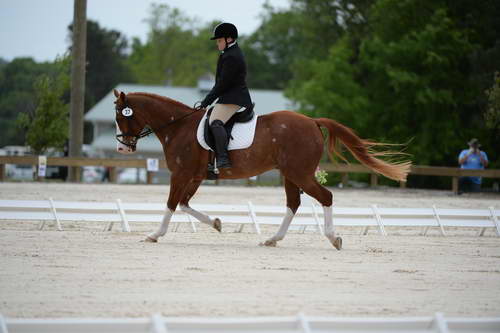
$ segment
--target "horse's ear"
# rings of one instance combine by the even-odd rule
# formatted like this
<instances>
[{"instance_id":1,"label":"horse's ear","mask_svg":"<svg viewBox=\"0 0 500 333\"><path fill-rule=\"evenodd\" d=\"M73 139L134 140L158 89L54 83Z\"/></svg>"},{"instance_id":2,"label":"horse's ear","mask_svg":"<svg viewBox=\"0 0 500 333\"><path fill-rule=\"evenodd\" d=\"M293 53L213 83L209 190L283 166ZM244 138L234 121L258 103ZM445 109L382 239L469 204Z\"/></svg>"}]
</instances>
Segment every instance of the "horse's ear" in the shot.
<instances>
[{"instance_id":1,"label":"horse's ear","mask_svg":"<svg viewBox=\"0 0 500 333\"><path fill-rule=\"evenodd\" d=\"M124 92L120 92L120 93L119 97L122 102L125 102L126 100L126 94L125 96Z\"/></svg>"},{"instance_id":2,"label":"horse's ear","mask_svg":"<svg viewBox=\"0 0 500 333\"><path fill-rule=\"evenodd\" d=\"M115 97L119 97L120 93L115 89L113 89L113 94L114 92Z\"/></svg>"}]
</instances>

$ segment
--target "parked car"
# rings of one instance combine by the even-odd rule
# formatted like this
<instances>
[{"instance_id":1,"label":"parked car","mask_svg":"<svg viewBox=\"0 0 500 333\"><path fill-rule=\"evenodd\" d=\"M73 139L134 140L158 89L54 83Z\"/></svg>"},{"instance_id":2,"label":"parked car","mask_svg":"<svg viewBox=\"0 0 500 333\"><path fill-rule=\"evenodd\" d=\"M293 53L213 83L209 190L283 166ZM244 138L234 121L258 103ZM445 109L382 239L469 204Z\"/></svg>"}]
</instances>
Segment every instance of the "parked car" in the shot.
<instances>
[{"instance_id":1,"label":"parked car","mask_svg":"<svg viewBox=\"0 0 500 333\"><path fill-rule=\"evenodd\" d=\"M20 180L31 181L33 180L34 170L33 166L29 165L20 165L6 164L5 170L6 172L6 177L13 180Z\"/></svg>"},{"instance_id":2,"label":"parked car","mask_svg":"<svg viewBox=\"0 0 500 333\"><path fill-rule=\"evenodd\" d=\"M117 181L119 183L146 183L147 179L147 174L146 169L142 168L139 169L135 168L125 168L118 174Z\"/></svg>"},{"instance_id":3,"label":"parked car","mask_svg":"<svg viewBox=\"0 0 500 333\"><path fill-rule=\"evenodd\" d=\"M82 181L86 183L92 183L101 182L103 181L104 173L105 169L102 167L88 166L84 166L86 167L83 167L82 177Z\"/></svg>"},{"instance_id":4,"label":"parked car","mask_svg":"<svg viewBox=\"0 0 500 333\"><path fill-rule=\"evenodd\" d=\"M33 180L33 176L34 170L31 165L25 165L5 164L5 173L7 178L14 180L29 180L29 181ZM0 149L0 156L22 156L26 155L29 151L29 149L23 146L6 146Z\"/></svg>"}]
</instances>

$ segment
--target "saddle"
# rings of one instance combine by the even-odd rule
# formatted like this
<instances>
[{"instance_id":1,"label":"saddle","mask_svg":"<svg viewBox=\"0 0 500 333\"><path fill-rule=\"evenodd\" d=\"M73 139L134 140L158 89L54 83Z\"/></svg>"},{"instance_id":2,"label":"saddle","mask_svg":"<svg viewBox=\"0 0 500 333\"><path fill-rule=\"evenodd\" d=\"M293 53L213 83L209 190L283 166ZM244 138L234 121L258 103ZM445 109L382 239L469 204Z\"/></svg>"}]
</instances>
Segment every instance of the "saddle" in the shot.
<instances>
[{"instance_id":1,"label":"saddle","mask_svg":"<svg viewBox=\"0 0 500 333\"><path fill-rule=\"evenodd\" d=\"M236 112L225 124L224 127L226 129L228 140L232 140L233 138L231 134L235 123L244 123L248 122L252 120L254 116L254 108L255 104L253 103L251 106L245 107L243 111ZM208 110L204 125L204 138L207 145L215 152L215 144L214 139L209 127L209 122L210 116L213 110L213 106Z\"/></svg>"},{"instance_id":2,"label":"saddle","mask_svg":"<svg viewBox=\"0 0 500 333\"><path fill-rule=\"evenodd\" d=\"M236 148L232 149L242 149L247 147L252 143L255 129L256 119L254 111L254 103L250 107L243 107L243 111L236 112L226 123L224 127L227 133L228 141L227 145L229 145L233 139L232 131L235 124L239 123L238 127L240 127L239 131L242 131L242 126L246 128L243 133L247 134L247 138L242 142L241 137L237 135ZM218 170L214 167L215 151L215 140L209 126L209 122L210 116L213 110L212 106L206 113L199 126L197 135L200 145L210 151L209 158L209 162L207 170L207 179L213 180L218 179Z\"/></svg>"}]
</instances>

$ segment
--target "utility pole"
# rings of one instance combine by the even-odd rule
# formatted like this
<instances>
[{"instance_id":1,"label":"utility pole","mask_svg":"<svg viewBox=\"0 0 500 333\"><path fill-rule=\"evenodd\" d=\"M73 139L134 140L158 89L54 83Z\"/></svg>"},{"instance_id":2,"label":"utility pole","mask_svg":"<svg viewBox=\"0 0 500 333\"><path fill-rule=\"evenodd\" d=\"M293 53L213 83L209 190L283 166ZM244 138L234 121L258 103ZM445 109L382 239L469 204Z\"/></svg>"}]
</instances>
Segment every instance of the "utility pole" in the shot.
<instances>
[{"instance_id":1,"label":"utility pole","mask_svg":"<svg viewBox=\"0 0 500 333\"><path fill-rule=\"evenodd\" d=\"M84 95L85 97L85 75L86 53L86 12L87 0L74 0L73 38L72 51L71 79L70 124L69 157L79 157L82 155L83 133ZM69 180L75 182L80 181L80 167L70 167Z\"/></svg>"}]
</instances>

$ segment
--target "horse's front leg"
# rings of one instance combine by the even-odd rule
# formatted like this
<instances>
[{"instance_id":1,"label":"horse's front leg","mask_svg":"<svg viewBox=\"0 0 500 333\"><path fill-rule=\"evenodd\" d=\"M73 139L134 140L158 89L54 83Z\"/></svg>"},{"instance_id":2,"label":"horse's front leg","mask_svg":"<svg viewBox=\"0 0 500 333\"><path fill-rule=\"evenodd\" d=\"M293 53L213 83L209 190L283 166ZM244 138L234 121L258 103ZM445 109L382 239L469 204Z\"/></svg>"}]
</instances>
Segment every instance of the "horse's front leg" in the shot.
<instances>
[{"instance_id":1,"label":"horse's front leg","mask_svg":"<svg viewBox=\"0 0 500 333\"><path fill-rule=\"evenodd\" d=\"M180 206L181 210L197 219L199 221L203 223L207 224L211 226L219 232L221 232L221 222L219 218L212 219L207 215L194 209L189 206L189 201L193 196L196 192L202 181L193 181L189 186L183 197L180 202Z\"/></svg>"},{"instance_id":2,"label":"horse's front leg","mask_svg":"<svg viewBox=\"0 0 500 333\"><path fill-rule=\"evenodd\" d=\"M172 175L169 196L168 198L166 211L159 228L156 232L149 234L145 240L147 242L157 242L160 237L165 235L168 229L171 218L174 213L179 202L184 195L188 188L188 184L190 180L187 180L184 178Z\"/></svg>"}]
</instances>

